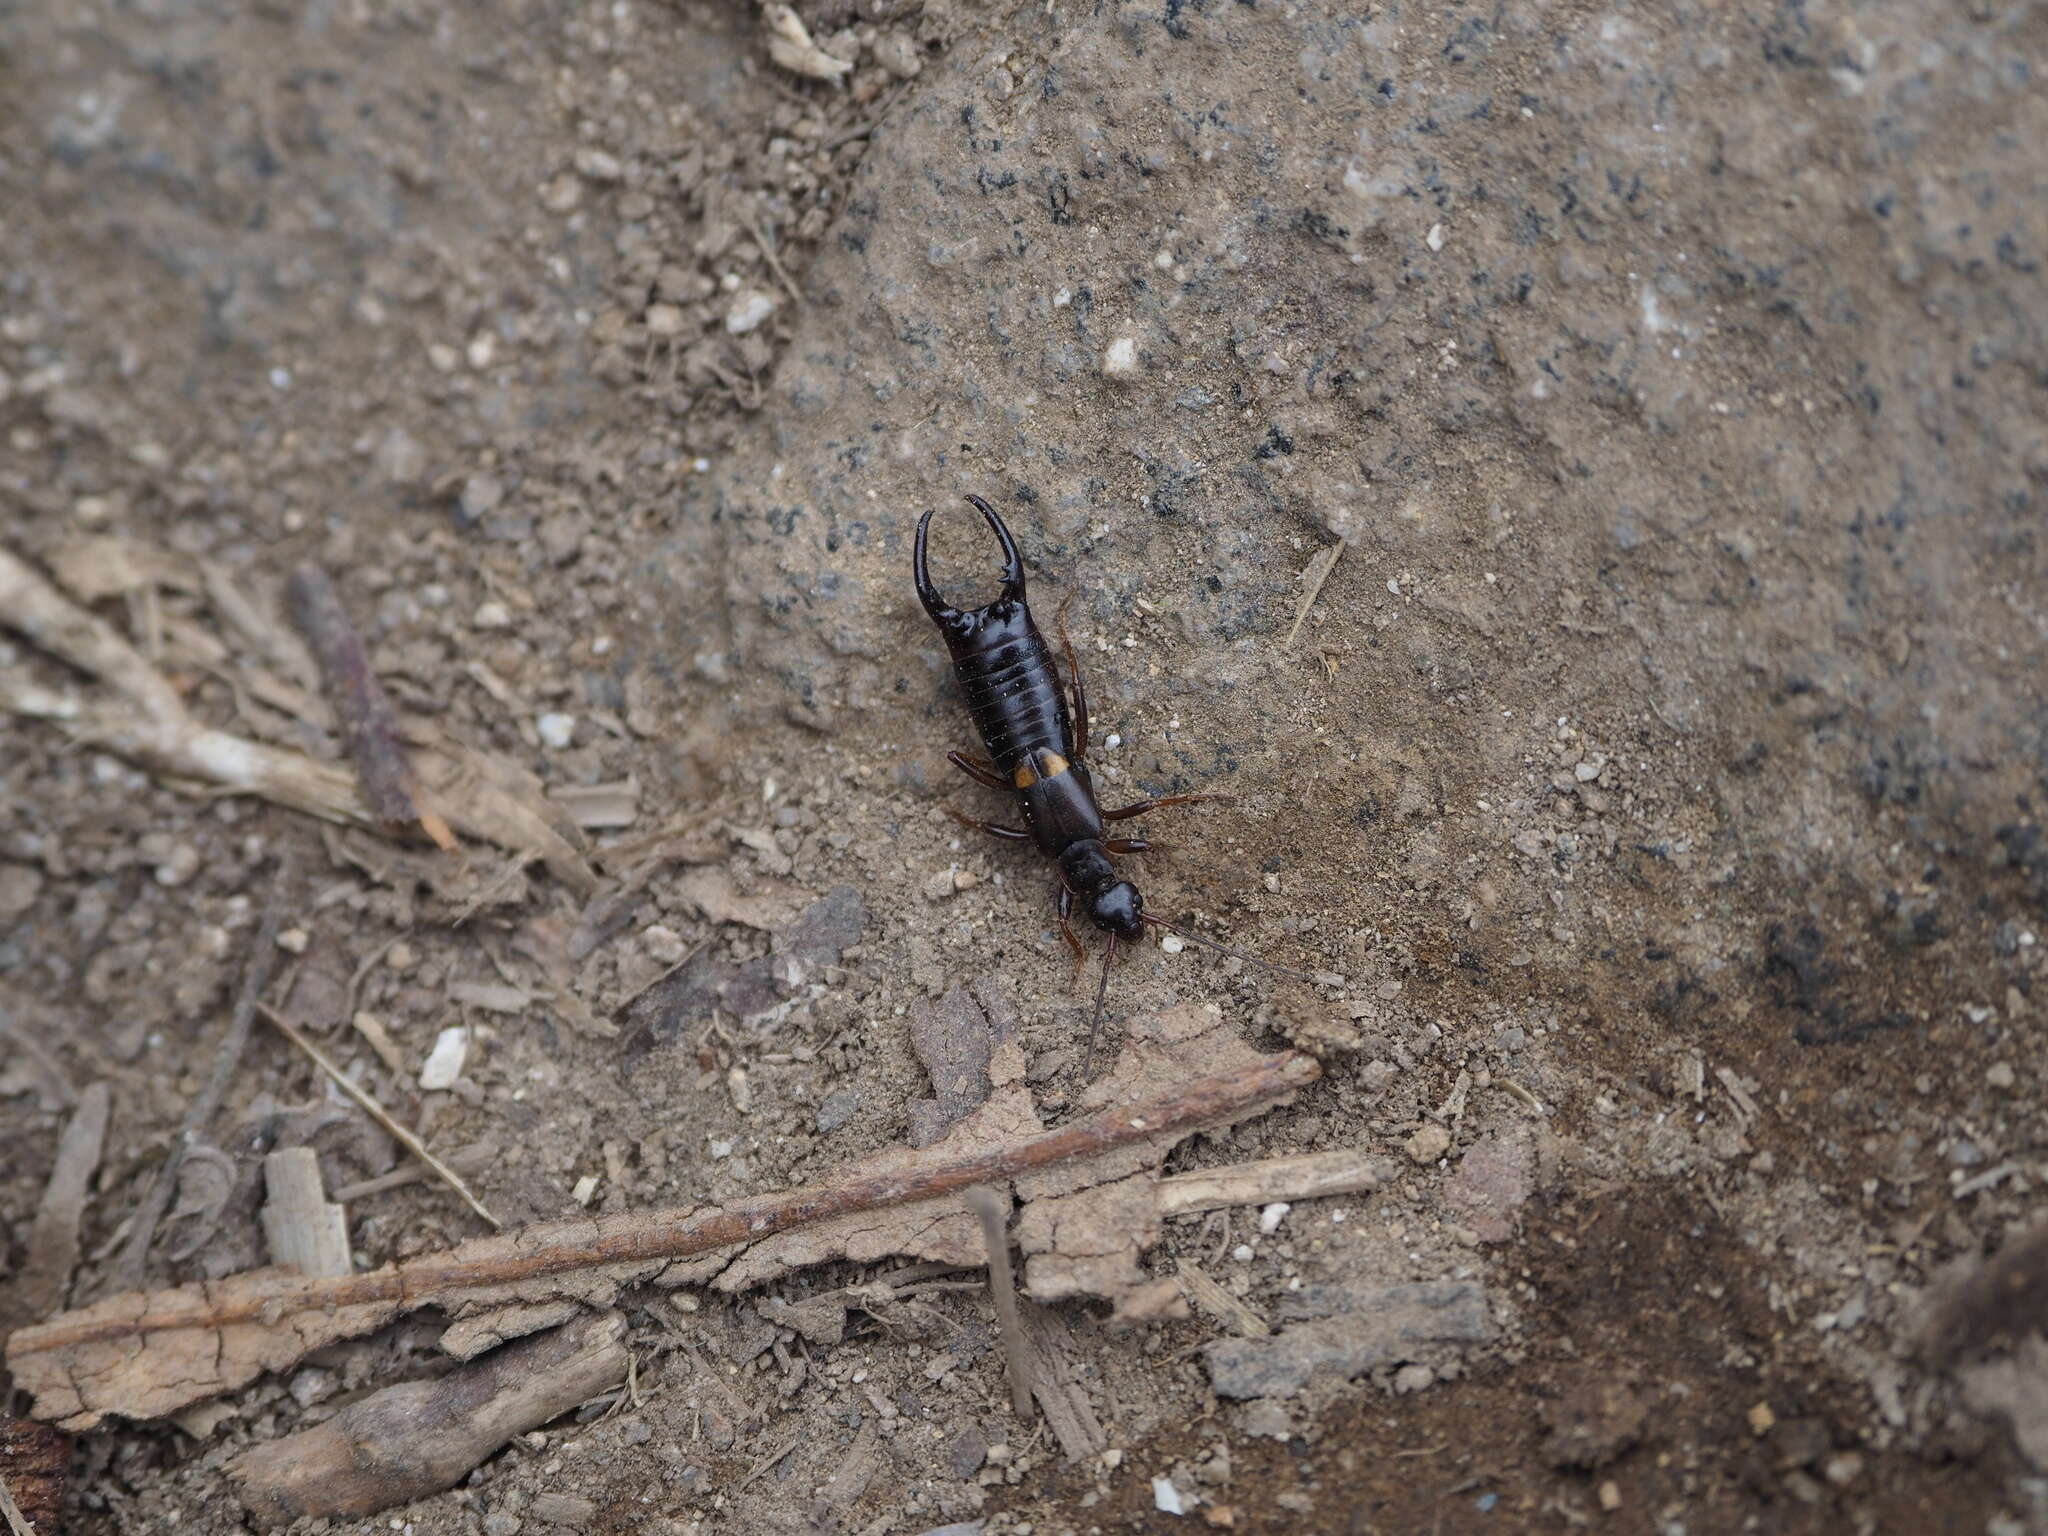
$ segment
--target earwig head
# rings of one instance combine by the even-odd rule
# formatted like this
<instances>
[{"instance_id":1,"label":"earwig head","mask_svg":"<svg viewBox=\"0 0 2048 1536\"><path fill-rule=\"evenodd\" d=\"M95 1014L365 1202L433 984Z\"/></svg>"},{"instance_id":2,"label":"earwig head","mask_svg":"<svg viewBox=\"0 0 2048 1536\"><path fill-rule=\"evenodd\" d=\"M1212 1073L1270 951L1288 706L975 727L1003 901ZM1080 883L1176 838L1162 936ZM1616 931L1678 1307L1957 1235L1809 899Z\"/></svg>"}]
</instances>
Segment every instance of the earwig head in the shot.
<instances>
[{"instance_id":1,"label":"earwig head","mask_svg":"<svg viewBox=\"0 0 2048 1536\"><path fill-rule=\"evenodd\" d=\"M1134 941L1141 935L1143 926L1143 898L1137 887L1129 880L1115 880L1099 886L1089 893L1089 911L1094 923L1104 931Z\"/></svg>"}]
</instances>

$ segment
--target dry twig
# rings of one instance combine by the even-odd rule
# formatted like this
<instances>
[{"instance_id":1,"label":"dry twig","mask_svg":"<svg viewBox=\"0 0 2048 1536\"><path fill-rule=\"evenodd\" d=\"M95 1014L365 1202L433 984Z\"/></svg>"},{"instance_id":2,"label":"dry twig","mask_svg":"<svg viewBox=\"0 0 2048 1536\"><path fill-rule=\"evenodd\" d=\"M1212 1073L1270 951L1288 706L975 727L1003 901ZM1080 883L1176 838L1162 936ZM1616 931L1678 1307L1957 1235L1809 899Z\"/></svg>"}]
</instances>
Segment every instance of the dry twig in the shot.
<instances>
[{"instance_id":1,"label":"dry twig","mask_svg":"<svg viewBox=\"0 0 2048 1536\"><path fill-rule=\"evenodd\" d=\"M261 1010L265 1018L303 1052L380 1125L425 1164L479 1215L495 1229L503 1225L480 1201L456 1172L435 1156L413 1132L394 1117L372 1096L352 1080L301 1031L274 1009L262 1005Z\"/></svg>"},{"instance_id":2,"label":"dry twig","mask_svg":"<svg viewBox=\"0 0 2048 1536\"><path fill-rule=\"evenodd\" d=\"M1030 1419L1033 1389L1029 1351L1021 1321L1007 1230L1010 1202L1007 1196L990 1187L980 1186L967 1190L964 1198L981 1223L988 1252L988 1282L1006 1355L1014 1410L1020 1419Z\"/></svg>"},{"instance_id":3,"label":"dry twig","mask_svg":"<svg viewBox=\"0 0 2048 1536\"><path fill-rule=\"evenodd\" d=\"M1201 1126L1228 1122L1280 1101L1321 1074L1314 1059L1292 1052L1252 1058L1232 1070L1176 1084L1159 1097L1110 1107L1069 1126L962 1152L942 1146L908 1161L853 1172L826 1183L766 1194L708 1210L635 1211L545 1223L354 1275L322 1280L272 1268L166 1291L116 1297L15 1333L7 1342L7 1360L18 1382L35 1394L37 1416L86 1429L112 1412L139 1419L158 1416L242 1385L265 1371L285 1368L328 1344L372 1332L412 1309L438 1306L455 1316L512 1303L615 1295L619 1285L656 1276L679 1260L740 1253L782 1232L953 1196L969 1188L1095 1159L1124 1160Z\"/></svg>"},{"instance_id":4,"label":"dry twig","mask_svg":"<svg viewBox=\"0 0 2048 1536\"><path fill-rule=\"evenodd\" d=\"M286 590L296 620L317 657L346 736L364 799L373 815L389 829L418 825L445 851L454 851L456 842L443 818L417 803L417 783L389 701L371 666L361 638L350 620L326 571L311 563L294 569Z\"/></svg>"},{"instance_id":5,"label":"dry twig","mask_svg":"<svg viewBox=\"0 0 2048 1536\"><path fill-rule=\"evenodd\" d=\"M153 1237L171 1201L184 1159L220 1106L245 1049L262 993L268 984L278 951L277 938L295 873L293 860L289 853L280 859L230 1021L215 1054L209 1078L190 1104L164 1162L138 1210L125 1245L108 1270L108 1284L111 1291L132 1290L140 1283Z\"/></svg>"}]
</instances>

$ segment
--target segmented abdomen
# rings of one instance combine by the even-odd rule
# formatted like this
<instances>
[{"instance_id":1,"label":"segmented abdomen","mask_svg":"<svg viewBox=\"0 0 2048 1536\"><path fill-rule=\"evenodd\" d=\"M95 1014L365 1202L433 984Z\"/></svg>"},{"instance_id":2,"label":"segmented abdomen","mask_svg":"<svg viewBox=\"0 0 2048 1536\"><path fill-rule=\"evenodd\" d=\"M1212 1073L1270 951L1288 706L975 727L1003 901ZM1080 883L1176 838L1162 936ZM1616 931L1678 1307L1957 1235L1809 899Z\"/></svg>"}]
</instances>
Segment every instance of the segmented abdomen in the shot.
<instances>
[{"instance_id":1,"label":"segmented abdomen","mask_svg":"<svg viewBox=\"0 0 2048 1536\"><path fill-rule=\"evenodd\" d=\"M987 650L956 658L956 672L977 729L995 765L1007 779L1026 754L1041 748L1072 756L1072 729L1064 694L1048 648L1034 628L1022 636L1006 638Z\"/></svg>"}]
</instances>

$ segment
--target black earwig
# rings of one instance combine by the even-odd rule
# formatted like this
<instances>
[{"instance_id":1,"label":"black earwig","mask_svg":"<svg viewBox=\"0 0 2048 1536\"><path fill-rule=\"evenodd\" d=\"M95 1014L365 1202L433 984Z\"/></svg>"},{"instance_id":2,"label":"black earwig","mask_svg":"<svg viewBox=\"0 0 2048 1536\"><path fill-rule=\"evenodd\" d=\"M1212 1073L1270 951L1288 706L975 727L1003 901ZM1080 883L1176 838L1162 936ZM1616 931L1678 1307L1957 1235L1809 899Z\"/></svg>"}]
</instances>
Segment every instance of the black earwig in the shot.
<instances>
[{"instance_id":1,"label":"black earwig","mask_svg":"<svg viewBox=\"0 0 2048 1536\"><path fill-rule=\"evenodd\" d=\"M1089 1075L1100 1026L1108 976L1119 939L1135 943L1147 925L1171 931L1189 942L1293 976L1303 976L1192 933L1145 912L1138 887L1116 874L1114 856L1144 852L1151 845L1143 838L1104 838L1105 824L1168 806L1225 798L1206 794L1172 794L1105 812L1098 805L1086 761L1088 730L1086 694L1062 612L1060 634L1073 688L1072 715L1053 658L1027 607L1022 559L1011 533L985 499L968 496L1000 543L1004 561L1001 589L993 603L966 611L947 604L931 582L927 560L928 510L917 525L914 549L914 579L919 599L945 638L963 694L989 757L983 761L952 751L948 760L977 782L1015 795L1026 827L1014 829L952 813L963 824L1005 839L1034 842L1059 865L1062 881L1058 902L1059 930L1081 964L1086 953L1070 919L1078 895L1095 925L1109 935L1090 1028L1082 1077Z\"/></svg>"}]
</instances>

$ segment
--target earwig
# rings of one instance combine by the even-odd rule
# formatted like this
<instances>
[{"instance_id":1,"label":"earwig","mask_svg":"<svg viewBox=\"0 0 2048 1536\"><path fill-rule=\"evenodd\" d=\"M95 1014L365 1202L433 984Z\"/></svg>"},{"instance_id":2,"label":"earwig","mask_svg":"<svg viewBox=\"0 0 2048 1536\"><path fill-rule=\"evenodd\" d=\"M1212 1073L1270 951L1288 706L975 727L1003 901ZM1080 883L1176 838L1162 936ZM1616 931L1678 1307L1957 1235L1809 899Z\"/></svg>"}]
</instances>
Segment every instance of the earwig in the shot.
<instances>
[{"instance_id":1,"label":"earwig","mask_svg":"<svg viewBox=\"0 0 2048 1536\"><path fill-rule=\"evenodd\" d=\"M950 751L948 761L978 783L1015 795L1025 827L999 825L952 812L962 824L1007 840L1032 841L1057 863L1061 877L1058 910L1060 932L1080 965L1087 953L1072 924L1073 903L1079 897L1093 923L1108 935L1083 1066L1083 1078L1089 1077L1100 1028L1109 973L1119 942L1136 943L1148 926L1172 932L1188 942L1292 976L1302 975L1180 928L1145 911L1137 885L1116 873L1115 857L1148 851L1147 839L1104 837L1105 825L1171 806L1226 798L1206 793L1167 795L1104 812L1099 806L1086 760L1089 728L1085 689L1061 609L1060 636L1074 694L1071 713L1059 672L1027 606L1023 562L1011 533L987 500L967 496L999 541L1004 562L1000 590L994 602L965 611L946 603L931 581L926 555L931 510L924 513L916 530L913 567L917 596L947 642L955 673L988 756L985 760Z\"/></svg>"}]
</instances>

